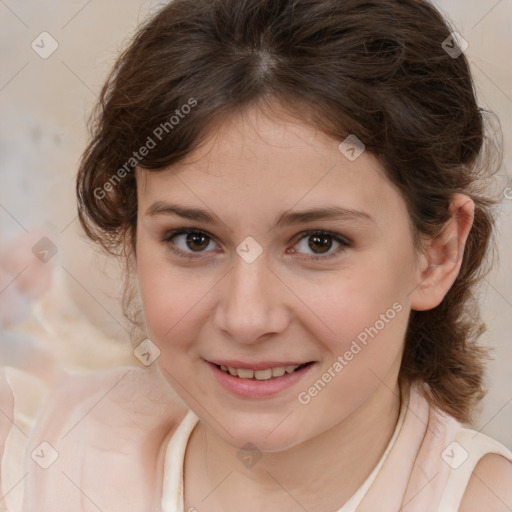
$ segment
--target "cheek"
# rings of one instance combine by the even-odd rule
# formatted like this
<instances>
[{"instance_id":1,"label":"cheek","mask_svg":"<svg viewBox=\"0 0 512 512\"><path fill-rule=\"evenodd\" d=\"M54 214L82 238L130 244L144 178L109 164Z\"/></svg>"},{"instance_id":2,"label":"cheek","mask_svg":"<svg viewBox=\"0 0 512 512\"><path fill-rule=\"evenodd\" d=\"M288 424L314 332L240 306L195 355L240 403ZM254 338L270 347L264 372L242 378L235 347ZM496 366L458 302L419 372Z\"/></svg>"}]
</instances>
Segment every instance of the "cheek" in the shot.
<instances>
[{"instance_id":1,"label":"cheek","mask_svg":"<svg viewBox=\"0 0 512 512\"><path fill-rule=\"evenodd\" d=\"M185 316L186 308L186 303L184 291L184 283L180 282L179 275L172 275L170 265L165 263L165 259L162 255L162 249L145 243L142 239L138 245L137 270L141 299L149 337L155 343L160 346L162 342L172 335L174 330L179 324L179 319Z\"/></svg>"},{"instance_id":2,"label":"cheek","mask_svg":"<svg viewBox=\"0 0 512 512\"><path fill-rule=\"evenodd\" d=\"M313 315L309 315L315 324L311 323L310 330L323 340L333 359L348 352L347 358L356 359L366 366L380 360L385 364L394 358L401 348L407 324L407 293L410 292L404 270L407 264L404 257L386 256L384 252L367 257L362 257L340 272L325 274L312 288L310 282L297 283L295 290L298 296L302 297Z\"/></svg>"},{"instance_id":3,"label":"cheek","mask_svg":"<svg viewBox=\"0 0 512 512\"><path fill-rule=\"evenodd\" d=\"M393 278L393 273L386 275L365 271L360 271L354 268L350 273L350 277L334 279L326 278L325 283L320 282L313 293L309 289L307 304L322 320L322 334L316 333L326 352L318 373L311 382L304 386L303 393L299 398L300 405L310 402L321 410L328 410L333 403L338 404L336 410L329 413L328 418L334 423L355 409L383 382L390 382L389 378L399 367L399 357L403 348L403 343L408 321L407 309L400 291L402 285Z\"/></svg>"},{"instance_id":4,"label":"cheek","mask_svg":"<svg viewBox=\"0 0 512 512\"><path fill-rule=\"evenodd\" d=\"M203 317L207 316L206 305L206 297L212 286L208 279L204 279L199 276L191 277L194 271L181 268L171 264L164 250L148 246L142 247L138 254L137 267L139 286L148 336L163 352L172 346L173 348L186 347L196 336Z\"/></svg>"}]
</instances>

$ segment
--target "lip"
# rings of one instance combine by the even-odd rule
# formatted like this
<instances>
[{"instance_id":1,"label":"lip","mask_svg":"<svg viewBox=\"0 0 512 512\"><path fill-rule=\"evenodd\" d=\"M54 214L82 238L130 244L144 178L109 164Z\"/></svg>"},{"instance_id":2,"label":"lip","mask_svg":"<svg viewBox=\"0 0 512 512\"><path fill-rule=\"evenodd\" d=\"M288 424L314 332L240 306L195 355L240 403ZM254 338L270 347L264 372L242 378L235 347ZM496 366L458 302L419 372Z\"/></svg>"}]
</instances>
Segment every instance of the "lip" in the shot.
<instances>
[{"instance_id":1,"label":"lip","mask_svg":"<svg viewBox=\"0 0 512 512\"><path fill-rule=\"evenodd\" d=\"M306 361L263 361L250 363L237 360L207 360L207 362L232 368L254 370L252 371L262 370L270 368L282 367L291 366L299 366L312 361L304 360Z\"/></svg>"},{"instance_id":2,"label":"lip","mask_svg":"<svg viewBox=\"0 0 512 512\"><path fill-rule=\"evenodd\" d=\"M205 361L211 369L218 383L225 389L235 395L242 398L266 398L274 396L293 386L303 379L311 370L317 363L313 362L307 366L292 373L286 374L281 377L273 378L268 380L244 379L231 375L216 367L216 363ZM229 366L236 361L229 361ZM263 368L268 368L271 366L266 366ZM233 367L242 368L240 366ZM280 362L279 365L284 365Z\"/></svg>"}]
</instances>

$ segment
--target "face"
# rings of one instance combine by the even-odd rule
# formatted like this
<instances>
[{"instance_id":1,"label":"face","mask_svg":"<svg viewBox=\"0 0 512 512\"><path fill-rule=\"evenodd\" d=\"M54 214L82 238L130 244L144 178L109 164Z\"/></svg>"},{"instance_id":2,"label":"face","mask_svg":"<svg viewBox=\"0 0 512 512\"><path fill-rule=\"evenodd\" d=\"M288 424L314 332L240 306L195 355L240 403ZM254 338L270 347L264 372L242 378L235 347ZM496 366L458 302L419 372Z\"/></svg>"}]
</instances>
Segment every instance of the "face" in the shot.
<instances>
[{"instance_id":1,"label":"face","mask_svg":"<svg viewBox=\"0 0 512 512\"><path fill-rule=\"evenodd\" d=\"M148 336L161 352L156 362L183 401L221 438L239 449L249 441L263 451L279 451L312 439L345 420L372 395L383 380L394 390L410 309L410 292L414 289L417 260L405 203L377 162L367 151L351 161L338 148L339 143L308 125L281 114L274 117L255 108L225 120L208 142L180 163L158 172L137 170L138 208L136 255L138 277ZM233 377L214 364L246 369ZM280 377L283 366L292 366L312 363Z\"/></svg>"}]
</instances>

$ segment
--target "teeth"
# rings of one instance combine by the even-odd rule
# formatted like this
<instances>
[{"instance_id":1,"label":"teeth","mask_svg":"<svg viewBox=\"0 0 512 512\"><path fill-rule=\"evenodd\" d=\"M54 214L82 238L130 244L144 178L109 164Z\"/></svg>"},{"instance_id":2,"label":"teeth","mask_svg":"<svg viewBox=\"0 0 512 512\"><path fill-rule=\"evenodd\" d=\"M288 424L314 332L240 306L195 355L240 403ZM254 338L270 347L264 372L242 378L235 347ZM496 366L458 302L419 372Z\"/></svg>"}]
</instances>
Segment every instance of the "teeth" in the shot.
<instances>
[{"instance_id":1,"label":"teeth","mask_svg":"<svg viewBox=\"0 0 512 512\"><path fill-rule=\"evenodd\" d=\"M277 368L272 368L272 377L279 377L283 376L286 372L286 369L283 367L275 367Z\"/></svg>"},{"instance_id":2,"label":"teeth","mask_svg":"<svg viewBox=\"0 0 512 512\"><path fill-rule=\"evenodd\" d=\"M249 369L237 369L239 370L235 370L240 378L246 379L250 379L254 377L254 371Z\"/></svg>"},{"instance_id":3,"label":"teeth","mask_svg":"<svg viewBox=\"0 0 512 512\"><path fill-rule=\"evenodd\" d=\"M267 380L272 378L272 369L270 368L268 369L255 371L254 374L254 378L257 380ZM240 372L239 375L240 377Z\"/></svg>"},{"instance_id":4,"label":"teeth","mask_svg":"<svg viewBox=\"0 0 512 512\"><path fill-rule=\"evenodd\" d=\"M227 367L221 364L220 369L228 373L233 376L237 376L240 378L245 379L268 380L274 377L280 377L286 374L292 373L300 365L292 365L284 367L278 367L261 370L254 371L249 369L239 369L231 367Z\"/></svg>"}]
</instances>

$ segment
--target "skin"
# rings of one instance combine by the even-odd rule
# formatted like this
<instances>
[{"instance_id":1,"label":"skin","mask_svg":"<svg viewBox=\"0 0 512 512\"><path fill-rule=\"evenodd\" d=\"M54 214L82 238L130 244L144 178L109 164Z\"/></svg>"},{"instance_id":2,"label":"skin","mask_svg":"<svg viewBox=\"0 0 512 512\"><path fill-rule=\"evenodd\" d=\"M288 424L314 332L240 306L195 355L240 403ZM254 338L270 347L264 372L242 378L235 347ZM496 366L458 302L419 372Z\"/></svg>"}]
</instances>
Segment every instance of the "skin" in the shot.
<instances>
[{"instance_id":1,"label":"skin","mask_svg":"<svg viewBox=\"0 0 512 512\"><path fill-rule=\"evenodd\" d=\"M182 399L201 418L190 438L185 457L185 505L202 511L251 510L334 510L346 502L367 477L383 453L395 427L400 409L400 392L397 379L410 310L426 310L438 306L459 273L464 243L472 224L474 204L467 195L453 195L453 217L442 234L426 244L424 252L415 251L406 204L375 158L367 152L350 162L338 149L338 142L275 107L271 112L254 107L225 119L206 142L183 161L157 173L137 169L138 208L136 266L148 335L162 352L156 363ZM238 398L221 388L205 360L217 359L317 361L308 377L274 397L261 399ZM306 406L298 402L297 394L306 390L346 352L357 335L376 322L396 302L403 308ZM365 212L374 219L324 219L271 229L267 227L283 212L324 207L328 204ZM221 219L216 225L184 219L172 214L148 215L148 209L158 201L207 210ZM346 248L330 238L332 245L322 252L322 244L309 247L307 230L323 230L345 237L352 243ZM203 230L210 236L202 247L200 242L186 244L186 234L162 242L167 232L185 227ZM253 263L246 263L235 250L248 235L254 238L264 251ZM238 450L251 441L262 455L256 464L247 468L237 457ZM172 252L172 247L197 257L193 260ZM306 259L318 255L319 261Z\"/></svg>"}]
</instances>

